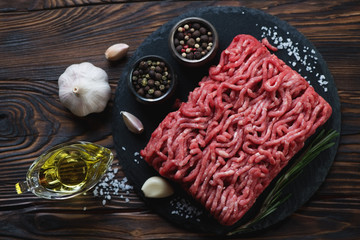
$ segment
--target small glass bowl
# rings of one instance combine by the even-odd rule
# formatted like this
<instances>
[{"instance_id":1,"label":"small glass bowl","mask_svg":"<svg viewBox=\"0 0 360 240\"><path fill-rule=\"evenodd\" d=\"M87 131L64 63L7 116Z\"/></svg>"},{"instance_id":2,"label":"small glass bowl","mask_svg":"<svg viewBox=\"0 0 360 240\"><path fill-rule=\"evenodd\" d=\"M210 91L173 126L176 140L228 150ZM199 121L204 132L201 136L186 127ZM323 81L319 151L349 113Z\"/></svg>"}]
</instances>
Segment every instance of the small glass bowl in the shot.
<instances>
[{"instance_id":1,"label":"small glass bowl","mask_svg":"<svg viewBox=\"0 0 360 240\"><path fill-rule=\"evenodd\" d=\"M17 193L20 194L27 192L31 192L37 196L47 199L59 200L71 198L79 195L91 189L100 181L102 177L111 165L114 157L110 149L104 147L93 143L81 141L56 145L43 153L32 163L26 175L26 180L18 182L15 186Z\"/></svg>"},{"instance_id":2,"label":"small glass bowl","mask_svg":"<svg viewBox=\"0 0 360 240\"><path fill-rule=\"evenodd\" d=\"M172 54L175 59L176 59L182 64L188 67L198 67L203 65L207 63L212 60L215 56L217 52L219 44L219 41L217 32L213 25L205 19L196 17L190 17L181 20L174 25L170 32L168 40L169 47ZM209 50L202 46L203 41L202 39L203 35L205 35L212 40L207 43L211 42L212 46ZM207 30L206 34L203 33L199 36L193 34L197 29L193 28L195 24L199 25ZM192 43L188 44L188 39L185 39L185 36L192 34L190 38L193 38ZM200 53L203 52L200 57L195 57L195 54L198 48L201 48ZM179 27L183 31L184 38L179 37ZM193 53L193 58L187 55L188 47L190 50L188 54ZM182 45L183 49L177 49L178 45ZM183 44L179 43L182 39L184 42ZM197 49L195 43L199 45ZM188 56L182 56L182 54L186 55ZM210 35L207 33L210 32Z\"/></svg>"},{"instance_id":3,"label":"small glass bowl","mask_svg":"<svg viewBox=\"0 0 360 240\"><path fill-rule=\"evenodd\" d=\"M130 90L139 102L147 104L160 103L164 102L172 95L175 90L176 84L176 76L173 69L169 63L163 58L159 56L155 55L149 55L143 57L136 61L131 70L128 77L128 85ZM162 65L162 72L158 71L155 69L158 65L158 64ZM153 64L145 66L144 65L140 66L143 62L149 63L150 60ZM151 70L155 71L156 76L149 72ZM155 93L160 93L157 91L161 91L161 95ZM160 79L158 74L162 74ZM141 69L143 72L138 73ZM149 83L151 79L153 82ZM140 92L143 91L144 93Z\"/></svg>"}]
</instances>

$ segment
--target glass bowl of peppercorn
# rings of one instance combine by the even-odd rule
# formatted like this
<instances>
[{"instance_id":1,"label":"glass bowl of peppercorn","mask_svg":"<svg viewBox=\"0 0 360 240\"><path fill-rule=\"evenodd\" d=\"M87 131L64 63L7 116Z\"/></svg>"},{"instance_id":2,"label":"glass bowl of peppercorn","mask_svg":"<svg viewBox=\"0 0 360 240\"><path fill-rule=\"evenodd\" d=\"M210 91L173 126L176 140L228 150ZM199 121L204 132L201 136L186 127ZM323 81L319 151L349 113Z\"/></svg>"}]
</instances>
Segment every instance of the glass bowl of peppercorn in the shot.
<instances>
[{"instance_id":1,"label":"glass bowl of peppercorn","mask_svg":"<svg viewBox=\"0 0 360 240\"><path fill-rule=\"evenodd\" d=\"M207 63L213 59L218 49L218 35L215 28L211 23L204 19L196 17L189 17L182 20L175 24L173 28L171 29L168 42L172 55L181 63L186 66L191 67L198 67L203 65Z\"/></svg>"},{"instance_id":2,"label":"glass bowl of peppercorn","mask_svg":"<svg viewBox=\"0 0 360 240\"><path fill-rule=\"evenodd\" d=\"M130 72L129 77L129 87L131 91L135 96L138 101L144 103L158 103L163 102L171 96L175 89L176 83L176 78L173 70L163 57L154 55L149 55L141 58L134 64Z\"/></svg>"}]
</instances>

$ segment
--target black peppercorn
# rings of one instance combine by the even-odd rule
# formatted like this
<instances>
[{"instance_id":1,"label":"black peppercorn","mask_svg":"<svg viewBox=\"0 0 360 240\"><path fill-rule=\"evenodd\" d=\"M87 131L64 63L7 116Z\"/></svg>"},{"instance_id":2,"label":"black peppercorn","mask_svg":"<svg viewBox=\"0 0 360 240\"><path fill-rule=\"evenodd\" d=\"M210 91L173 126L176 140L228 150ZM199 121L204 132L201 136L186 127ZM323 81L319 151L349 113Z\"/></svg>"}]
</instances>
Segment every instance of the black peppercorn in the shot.
<instances>
[{"instance_id":1,"label":"black peppercorn","mask_svg":"<svg viewBox=\"0 0 360 240\"><path fill-rule=\"evenodd\" d=\"M208 42L208 36L206 35L201 35L200 38L201 41L204 42Z\"/></svg>"},{"instance_id":2,"label":"black peppercorn","mask_svg":"<svg viewBox=\"0 0 360 240\"><path fill-rule=\"evenodd\" d=\"M149 79L151 80L147 80L149 81L147 82L150 87L154 86L155 82L153 79Z\"/></svg>"},{"instance_id":3,"label":"black peppercorn","mask_svg":"<svg viewBox=\"0 0 360 240\"><path fill-rule=\"evenodd\" d=\"M163 69L159 66L156 66L155 68L155 72L162 73Z\"/></svg>"},{"instance_id":4,"label":"black peppercorn","mask_svg":"<svg viewBox=\"0 0 360 240\"><path fill-rule=\"evenodd\" d=\"M139 88L141 89L138 89L137 93L141 96L145 96L144 95L145 92L143 88Z\"/></svg>"},{"instance_id":5,"label":"black peppercorn","mask_svg":"<svg viewBox=\"0 0 360 240\"><path fill-rule=\"evenodd\" d=\"M136 71L133 71L133 76L138 76L139 75L139 71L138 70L134 70Z\"/></svg>"},{"instance_id":6,"label":"black peppercorn","mask_svg":"<svg viewBox=\"0 0 360 240\"><path fill-rule=\"evenodd\" d=\"M159 97L163 94L162 93L160 90L156 90L155 92L154 90L154 97L158 98Z\"/></svg>"},{"instance_id":7,"label":"black peppercorn","mask_svg":"<svg viewBox=\"0 0 360 240\"><path fill-rule=\"evenodd\" d=\"M148 66L147 62L143 61L141 61L139 65L139 68L143 70L145 70Z\"/></svg>"},{"instance_id":8,"label":"black peppercorn","mask_svg":"<svg viewBox=\"0 0 360 240\"><path fill-rule=\"evenodd\" d=\"M180 44L180 40L176 38L174 40L174 45L177 46Z\"/></svg>"},{"instance_id":9,"label":"black peppercorn","mask_svg":"<svg viewBox=\"0 0 360 240\"><path fill-rule=\"evenodd\" d=\"M194 47L195 43L195 42L194 38L190 38L187 42L187 45L190 47Z\"/></svg>"},{"instance_id":10,"label":"black peppercorn","mask_svg":"<svg viewBox=\"0 0 360 240\"><path fill-rule=\"evenodd\" d=\"M212 33L208 27L199 22L190 22L178 27L174 36L174 44L176 52L184 58L190 59L200 59L206 55L211 49L213 45L209 45L212 41Z\"/></svg>"},{"instance_id":11,"label":"black peppercorn","mask_svg":"<svg viewBox=\"0 0 360 240\"><path fill-rule=\"evenodd\" d=\"M166 66L165 62L150 59L145 61L140 61L138 65L134 69L131 77L131 81L135 90L138 95L147 98L151 98L151 99L160 97L166 93L167 89L164 84L168 85L172 82L172 78L168 71L168 67ZM166 83L162 83L163 80Z\"/></svg>"},{"instance_id":12,"label":"black peppercorn","mask_svg":"<svg viewBox=\"0 0 360 240\"><path fill-rule=\"evenodd\" d=\"M176 47L176 51L181 54L181 50L183 49L183 46L179 45Z\"/></svg>"},{"instance_id":13,"label":"black peppercorn","mask_svg":"<svg viewBox=\"0 0 360 240\"><path fill-rule=\"evenodd\" d=\"M150 71L149 69L149 74L150 78L155 78L155 71L151 69Z\"/></svg>"},{"instance_id":14,"label":"black peppercorn","mask_svg":"<svg viewBox=\"0 0 360 240\"><path fill-rule=\"evenodd\" d=\"M192 37L196 38L200 36L201 34L199 30L198 30L194 31L194 33L192 35Z\"/></svg>"},{"instance_id":15,"label":"black peppercorn","mask_svg":"<svg viewBox=\"0 0 360 240\"><path fill-rule=\"evenodd\" d=\"M194 23L193 26L194 29L197 30L201 28L199 27L201 27L199 23Z\"/></svg>"},{"instance_id":16,"label":"black peppercorn","mask_svg":"<svg viewBox=\"0 0 360 240\"><path fill-rule=\"evenodd\" d=\"M191 53L187 54L186 58L190 59L190 60L194 58L194 53L193 52L189 52Z\"/></svg>"},{"instance_id":17,"label":"black peppercorn","mask_svg":"<svg viewBox=\"0 0 360 240\"><path fill-rule=\"evenodd\" d=\"M196 59L201 59L202 55L201 52L197 51L194 53L195 60Z\"/></svg>"},{"instance_id":18,"label":"black peppercorn","mask_svg":"<svg viewBox=\"0 0 360 240\"><path fill-rule=\"evenodd\" d=\"M162 79L162 74L158 73L155 73L155 79L158 80L158 81Z\"/></svg>"}]
</instances>

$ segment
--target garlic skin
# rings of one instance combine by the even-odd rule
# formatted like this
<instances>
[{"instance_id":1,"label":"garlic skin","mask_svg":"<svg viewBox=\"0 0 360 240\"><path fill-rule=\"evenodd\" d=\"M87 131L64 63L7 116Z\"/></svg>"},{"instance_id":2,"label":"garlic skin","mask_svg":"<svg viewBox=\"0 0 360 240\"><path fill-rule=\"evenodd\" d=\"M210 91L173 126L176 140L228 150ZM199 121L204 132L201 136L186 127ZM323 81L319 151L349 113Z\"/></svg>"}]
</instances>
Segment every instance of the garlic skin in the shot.
<instances>
[{"instance_id":1,"label":"garlic skin","mask_svg":"<svg viewBox=\"0 0 360 240\"><path fill-rule=\"evenodd\" d=\"M58 80L60 102L75 115L81 117L85 116L91 113L102 112L105 108L111 96L111 88L108 82L108 76L104 70L88 62L84 62L79 64L74 64L68 67Z\"/></svg>"},{"instance_id":2,"label":"garlic skin","mask_svg":"<svg viewBox=\"0 0 360 240\"><path fill-rule=\"evenodd\" d=\"M161 177L157 176L153 176L146 180L141 189L146 197L151 198L163 198L171 196L174 192L173 188L172 187L166 180Z\"/></svg>"}]
</instances>

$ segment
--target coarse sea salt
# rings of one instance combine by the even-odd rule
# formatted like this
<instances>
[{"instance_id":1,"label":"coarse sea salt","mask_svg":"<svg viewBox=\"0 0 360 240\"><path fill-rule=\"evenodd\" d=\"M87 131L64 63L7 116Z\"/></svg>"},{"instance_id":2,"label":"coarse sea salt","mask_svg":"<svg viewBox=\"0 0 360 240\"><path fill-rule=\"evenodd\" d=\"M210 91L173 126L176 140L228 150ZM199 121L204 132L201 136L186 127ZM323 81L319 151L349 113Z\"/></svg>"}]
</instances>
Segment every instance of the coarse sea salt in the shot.
<instances>
[{"instance_id":1,"label":"coarse sea salt","mask_svg":"<svg viewBox=\"0 0 360 240\"><path fill-rule=\"evenodd\" d=\"M203 211L199 209L190 203L187 199L179 197L176 197L170 201L170 205L174 208L173 209L171 212L172 215L177 215L185 218L186 219L195 219L196 221L200 221L200 219L198 218L202 213L203 215Z\"/></svg>"},{"instance_id":2,"label":"coarse sea salt","mask_svg":"<svg viewBox=\"0 0 360 240\"><path fill-rule=\"evenodd\" d=\"M143 159L139 152L135 152L133 153L134 159L133 157L133 162L137 164L140 164L141 159ZM125 153L127 150L125 146L122 146L121 148Z\"/></svg>"},{"instance_id":3,"label":"coarse sea salt","mask_svg":"<svg viewBox=\"0 0 360 240\"><path fill-rule=\"evenodd\" d=\"M109 167L107 172L105 174L101 181L96 185L93 191L93 195L97 197L101 197L102 199L102 205L106 205L107 201L109 201L115 196L119 198L124 200L125 202L129 202L128 194L129 195L130 194L129 190L133 189L133 185L132 187L128 182L128 178L124 177L119 180L117 179L116 174L117 174L119 169L116 167Z\"/></svg>"},{"instance_id":4,"label":"coarse sea salt","mask_svg":"<svg viewBox=\"0 0 360 240\"><path fill-rule=\"evenodd\" d=\"M295 42L291 39L290 32L286 31L286 36L280 36L277 26L271 27L265 26L261 26L262 33L261 38L267 38L270 43L274 46L280 50L285 50L289 58L288 57L287 63L294 68L297 67L297 72L301 73L306 80L309 77L313 81L318 77L319 77L319 73L316 73L316 66L318 63L318 58L316 55L316 51L307 46L299 47L299 43ZM318 79L319 86L323 88L324 92L328 92L328 81L326 80L324 75L321 75ZM311 84L311 80L307 81ZM301 71L304 69L306 71ZM317 75L313 76L315 72L315 74ZM258 26L258 24L255 25Z\"/></svg>"}]
</instances>

